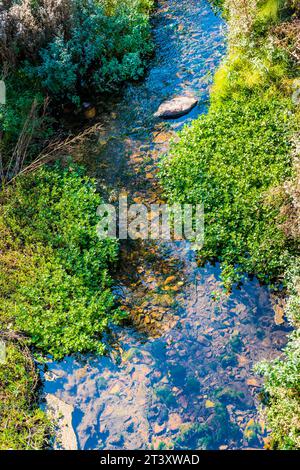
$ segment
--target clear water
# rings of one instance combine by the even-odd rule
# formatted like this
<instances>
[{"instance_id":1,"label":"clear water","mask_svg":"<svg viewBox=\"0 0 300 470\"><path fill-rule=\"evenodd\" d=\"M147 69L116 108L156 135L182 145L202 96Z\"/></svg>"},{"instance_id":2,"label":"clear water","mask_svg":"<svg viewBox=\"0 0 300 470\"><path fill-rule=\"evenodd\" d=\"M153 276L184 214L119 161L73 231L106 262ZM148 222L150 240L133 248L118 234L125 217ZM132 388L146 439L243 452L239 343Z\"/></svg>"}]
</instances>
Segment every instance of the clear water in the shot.
<instances>
[{"instance_id":1,"label":"clear water","mask_svg":"<svg viewBox=\"0 0 300 470\"><path fill-rule=\"evenodd\" d=\"M115 290L123 306L128 310L131 320L130 325L112 330L113 343L107 357L89 356L79 358L67 358L59 363L49 363L45 381L45 393L54 395L74 407L72 423L80 449L133 449L262 448L268 432L258 414L260 382L251 369L257 361L276 357L285 344L287 328L285 324L278 326L274 320L274 299L268 289L254 280L247 280L241 289L235 289L229 296L222 291L219 266L199 266L196 254L187 242L157 243L128 242L121 245L121 264L116 275L118 281ZM156 53L147 76L142 82L128 86L122 95L97 104L104 125L96 140L87 141L78 153L78 159L83 160L102 187L115 188L115 194L125 189L131 200L153 202L162 199L156 178L157 162L181 127L206 111L212 77L225 51L225 25L205 0L159 0L153 23ZM177 95L190 93L199 99L199 105L187 116L171 122L163 122L152 117L161 102Z\"/></svg>"}]
</instances>

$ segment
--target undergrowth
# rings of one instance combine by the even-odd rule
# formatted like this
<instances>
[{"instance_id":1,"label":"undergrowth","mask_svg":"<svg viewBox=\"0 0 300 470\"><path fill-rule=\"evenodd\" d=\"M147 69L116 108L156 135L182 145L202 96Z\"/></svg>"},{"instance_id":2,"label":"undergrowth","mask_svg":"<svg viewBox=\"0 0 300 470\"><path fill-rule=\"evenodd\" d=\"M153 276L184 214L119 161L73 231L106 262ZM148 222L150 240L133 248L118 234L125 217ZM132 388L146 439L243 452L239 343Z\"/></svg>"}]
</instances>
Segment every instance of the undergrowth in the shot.
<instances>
[{"instance_id":1,"label":"undergrowth","mask_svg":"<svg viewBox=\"0 0 300 470\"><path fill-rule=\"evenodd\" d=\"M47 447L49 444L52 431L52 425L44 412L39 408L37 399L38 391L38 376L30 353L19 338L12 338L8 335L1 334L0 340L5 341L6 347L6 354L5 363L0 363L0 446L1 450L38 450Z\"/></svg>"},{"instance_id":2,"label":"undergrowth","mask_svg":"<svg viewBox=\"0 0 300 470\"><path fill-rule=\"evenodd\" d=\"M3 195L0 219L1 228L0 247L1 272L0 279L1 298L0 303L0 329L12 329L27 333L29 342L46 354L50 354L57 360L71 353L89 351L104 353L104 347L101 341L101 334L106 331L110 322L117 322L122 318L122 314L114 308L114 299L110 289L111 283L109 269L116 260L118 253L117 242L111 239L99 240L96 231L98 221L96 212L101 200L95 190L95 183L83 175L82 170L71 164L64 170L58 167L41 169L34 174L18 179L14 187L8 188Z\"/></svg>"}]
</instances>

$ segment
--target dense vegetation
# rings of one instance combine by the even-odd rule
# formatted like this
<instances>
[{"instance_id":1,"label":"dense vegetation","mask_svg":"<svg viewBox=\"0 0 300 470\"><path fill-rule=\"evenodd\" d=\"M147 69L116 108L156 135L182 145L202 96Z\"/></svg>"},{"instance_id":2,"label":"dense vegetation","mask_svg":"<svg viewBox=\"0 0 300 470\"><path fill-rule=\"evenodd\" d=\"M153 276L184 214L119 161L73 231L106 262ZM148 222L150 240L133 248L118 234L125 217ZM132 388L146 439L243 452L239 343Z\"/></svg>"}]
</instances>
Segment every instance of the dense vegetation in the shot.
<instances>
[{"instance_id":1,"label":"dense vegetation","mask_svg":"<svg viewBox=\"0 0 300 470\"><path fill-rule=\"evenodd\" d=\"M99 240L96 233L97 219L97 208L101 201L99 196L95 193L95 183L82 175L81 169L71 165L63 170L57 168L41 169L34 174L18 180L13 188L9 188L5 193L1 211L1 219L0 258L3 269L0 279L0 288L3 297L0 302L0 325L1 329L13 324L15 329L25 332L36 347L58 359L73 352L92 351L103 352L103 346L99 340L99 336L107 326L109 321L115 321L119 319L118 311L110 313L113 306L113 297L110 290L111 283L108 268L117 258L117 242L113 240Z\"/></svg>"},{"instance_id":2,"label":"dense vegetation","mask_svg":"<svg viewBox=\"0 0 300 470\"><path fill-rule=\"evenodd\" d=\"M0 6L0 78L4 79L7 87L7 105L0 105L0 124L1 146L0 177L6 172L12 152L12 143L16 144L22 135L29 136L31 144L22 149L22 160L31 159L38 145L51 135L53 122L45 113L45 104L50 109L69 103L79 107L82 100L100 93L116 91L124 80L137 80L143 75L147 57L152 51L152 44L150 36L149 13L153 0L38 0L33 2L28 0L5 0ZM9 178L14 169L8 168L9 174L4 176Z\"/></svg>"},{"instance_id":3,"label":"dense vegetation","mask_svg":"<svg viewBox=\"0 0 300 470\"><path fill-rule=\"evenodd\" d=\"M300 449L300 373L300 267L300 263L299 258L294 260L287 273L289 293L289 298L286 312L291 323L295 327L295 331L291 335L283 357L271 363L265 361L257 366L257 371L264 375L265 379L265 393L264 402L267 406L267 416L270 427L272 429L271 442L271 448L287 450L294 449Z\"/></svg>"},{"instance_id":4,"label":"dense vegetation","mask_svg":"<svg viewBox=\"0 0 300 470\"><path fill-rule=\"evenodd\" d=\"M233 283L242 279L244 273L253 274L263 281L270 283L284 280L291 294L287 313L294 326L299 327L300 312L299 267L299 226L300 214L299 171L297 143L300 118L298 101L294 99L296 79L299 73L298 39L299 29L293 25L298 24L299 9L297 2L272 0L246 2L227 0L212 3L225 7L223 11L229 23L229 46L227 56L216 75L209 111L182 132L179 141L173 145L169 154L162 163L161 178L165 191L171 201L196 203L205 202L205 244L199 255L203 261L220 259L223 269L223 278L225 286L230 289ZM258 369L265 375L267 414L273 432L271 446L280 449L299 448L300 422L299 381L300 365L299 332L297 329L291 337L283 360L261 364Z\"/></svg>"},{"instance_id":5,"label":"dense vegetation","mask_svg":"<svg viewBox=\"0 0 300 470\"><path fill-rule=\"evenodd\" d=\"M38 65L24 65L24 72L29 75L40 79L43 87L56 99L67 98L78 103L82 94L85 90L92 90L98 92L113 91L119 83L129 79L139 79L144 72L145 58L152 50L151 44L149 40L150 32L148 17L148 12L152 2L148 0L140 1L127 0L119 2L72 0L69 7L73 10L71 23L67 31L58 32L45 48L40 49L40 60Z\"/></svg>"},{"instance_id":6,"label":"dense vegetation","mask_svg":"<svg viewBox=\"0 0 300 470\"><path fill-rule=\"evenodd\" d=\"M101 340L102 333L108 329L109 324L119 322L123 317L123 313L114 306L109 269L116 260L118 252L117 242L112 240L99 240L96 233L97 219L96 211L101 199L95 191L95 181L83 176L83 170L70 163L65 169L60 167L42 168L33 174L17 179L15 185L4 190L1 197L0 224L0 293L0 330L6 344L7 355L5 363L0 366L0 396L3 397L0 424L0 448L38 448L45 445L48 426L48 420L35 404L37 394L33 393L31 382L37 378L32 360L28 371L24 345L33 345L35 350L59 359L71 353L89 351L103 353L105 348ZM24 341L17 346L8 339L18 334Z\"/></svg>"},{"instance_id":7,"label":"dense vegetation","mask_svg":"<svg viewBox=\"0 0 300 470\"><path fill-rule=\"evenodd\" d=\"M206 223L205 245L200 254L206 259L220 259L223 265L223 277L228 287L233 280L239 280L244 272L257 273L261 279L269 281L281 272L287 261L288 254L284 235L275 224L268 223L279 217L278 200L283 197L280 193L270 194L266 200L266 191L277 185L291 175L288 139L289 129L286 123L290 106L288 100L282 99L274 94L270 101L261 99L261 95L255 95L250 98L241 97L212 108L207 116L203 116L189 129L185 129L178 144L172 150L171 156L163 167L162 177L167 194L174 201L204 202Z\"/></svg>"},{"instance_id":8,"label":"dense vegetation","mask_svg":"<svg viewBox=\"0 0 300 470\"><path fill-rule=\"evenodd\" d=\"M95 94L113 92L126 80L137 80L142 76L148 55L152 52L149 17L152 0L4 0L0 6L0 79L6 83L6 104L0 104L0 177L2 185L0 216L0 340L6 344L6 362L0 365L0 448L37 449L47 446L50 426L44 412L38 408L38 380L32 353L50 354L56 360L72 353L88 351L103 353L104 346L100 339L110 323L120 322L124 315L115 307L111 287L110 269L118 255L117 241L100 241L96 234L97 217L96 210L101 201L94 181L84 176L84 170L71 163L46 167L29 174L23 171L32 160L40 159L46 146L46 153L61 144L52 140L57 125L54 117L63 105L73 104L73 109L80 108L83 100Z\"/></svg>"},{"instance_id":9,"label":"dense vegetation","mask_svg":"<svg viewBox=\"0 0 300 470\"><path fill-rule=\"evenodd\" d=\"M38 377L32 354L37 351L59 359L74 352L104 352L102 336L111 322L119 322L124 316L115 306L111 288L110 268L118 257L118 247L115 241L100 241L96 236L96 209L102 199L96 194L94 181L84 176L83 170L71 163L46 167L18 178L7 185L39 153L45 142L50 142L56 125L53 111L70 102L74 108L80 108L82 101L94 94L113 92L126 80L138 80L142 75L151 49L149 14L153 0L2 0L0 7L0 76L7 86L7 103L0 106L0 177L2 184L0 218L0 340L6 343L6 362L0 365L0 448L5 449L38 449L48 445L51 426L45 414L38 407ZM206 243L200 255L203 260L216 259L222 261L224 285L229 288L246 273L254 274L267 283L282 281L290 294L286 313L295 328L283 358L260 364L257 370L265 376L264 404L272 433L271 448L300 449L300 349L299 345L300 299L299 222L300 218L299 157L299 108L293 99L300 60L298 45L300 9L298 0L211 0L216 8L221 8L229 23L229 49L226 59L216 75L209 112L184 131L162 166L161 177L167 195L172 201L204 202L206 213ZM211 438L206 428L199 427L196 434L199 443ZM228 421L225 411L221 409L222 420ZM212 426L218 432L218 422Z\"/></svg>"}]
</instances>

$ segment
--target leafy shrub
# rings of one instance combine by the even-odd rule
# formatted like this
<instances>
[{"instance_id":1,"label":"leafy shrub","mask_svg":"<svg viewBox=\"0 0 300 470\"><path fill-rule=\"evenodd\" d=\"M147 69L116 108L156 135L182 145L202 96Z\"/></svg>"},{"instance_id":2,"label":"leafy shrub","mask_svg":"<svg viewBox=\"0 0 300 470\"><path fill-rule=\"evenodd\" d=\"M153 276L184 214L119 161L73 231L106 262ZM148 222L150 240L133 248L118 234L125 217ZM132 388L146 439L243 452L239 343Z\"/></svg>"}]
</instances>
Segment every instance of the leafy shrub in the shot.
<instances>
[{"instance_id":1,"label":"leafy shrub","mask_svg":"<svg viewBox=\"0 0 300 470\"><path fill-rule=\"evenodd\" d=\"M300 449L300 385L299 381L300 371L300 340L299 329L290 336L288 345L285 350L283 357L272 362L264 362L259 364L255 370L264 376L264 387L267 398L265 411L269 425L271 429L271 448L285 450L294 449Z\"/></svg>"},{"instance_id":2,"label":"leafy shrub","mask_svg":"<svg viewBox=\"0 0 300 470\"><path fill-rule=\"evenodd\" d=\"M152 1L129 0L111 3L84 0L79 2L74 0L74 8L73 21L68 36L61 31L45 49L41 50L41 62L38 66L28 64L25 70L30 74L39 76L43 85L50 94L58 100L67 98L78 104L80 95L86 90L93 90L97 92L112 91L119 83L129 79L138 79L144 73L145 57L153 50L150 38L149 11Z\"/></svg>"},{"instance_id":3,"label":"leafy shrub","mask_svg":"<svg viewBox=\"0 0 300 470\"><path fill-rule=\"evenodd\" d=\"M225 0L210 0L211 4L216 7L221 8L224 6Z\"/></svg>"},{"instance_id":4,"label":"leafy shrub","mask_svg":"<svg viewBox=\"0 0 300 470\"><path fill-rule=\"evenodd\" d=\"M101 335L107 328L110 322L118 322L124 315L114 308L114 299L110 289L111 281L108 268L117 258L117 242L112 240L99 240L96 233L97 218L96 210L101 201L99 196L95 193L95 182L83 176L81 169L72 165L63 170L56 167L51 169L41 169L37 173L18 180L15 187L7 192L1 215L1 264L3 268L0 277L1 300L0 309L0 321L3 328L12 323L14 327L28 334L31 343L44 352L59 358L74 352L93 351L103 353L104 347L100 340Z\"/></svg>"},{"instance_id":5,"label":"leafy shrub","mask_svg":"<svg viewBox=\"0 0 300 470\"><path fill-rule=\"evenodd\" d=\"M6 105L0 105L0 180L6 180L7 165L14 153L15 147L26 125L33 105L37 111L35 118L30 120L32 124L26 130L30 137L29 141L30 145L26 143L22 158L32 159L41 149L42 143L52 134L53 122L45 111L43 104L50 101L44 97L50 94L54 105L63 100L69 100L78 105L84 93L112 91L124 81L141 77L144 71L146 57L152 50L150 35L149 12L153 4L153 0L34 0L6 0L0 7L0 77L5 80L7 92Z\"/></svg>"},{"instance_id":6,"label":"leafy shrub","mask_svg":"<svg viewBox=\"0 0 300 470\"><path fill-rule=\"evenodd\" d=\"M270 446L275 449L300 449L300 338L300 259L296 258L291 261L291 265L288 270L286 276L288 283L288 292L289 296L286 309L286 313L292 325L297 328L290 336L288 344L282 357L272 362L265 361L259 364L256 368L258 373L262 374L265 380L264 385L265 393L267 398L265 411L268 421L268 423L272 430Z\"/></svg>"},{"instance_id":7,"label":"leafy shrub","mask_svg":"<svg viewBox=\"0 0 300 470\"><path fill-rule=\"evenodd\" d=\"M34 102L36 103L38 112L35 121L30 123L30 131L32 138L29 153L34 154L40 146L42 140L44 146L44 141L53 133L52 129L53 119L44 114L44 97L36 82L28 79L24 74L19 71L15 71L15 73L9 75L6 80L6 105L0 104L0 136L1 134L0 146L4 154L10 154L11 147L15 145L18 140ZM39 141L38 147L36 146Z\"/></svg>"},{"instance_id":8,"label":"leafy shrub","mask_svg":"<svg viewBox=\"0 0 300 470\"><path fill-rule=\"evenodd\" d=\"M167 196L174 202L204 203L205 213L205 243L201 254L204 259L218 259L222 262L224 279L229 286L232 281L239 279L243 272L256 273L261 280L270 281L284 270L288 256L285 237L278 227L280 202L282 198L280 191L270 191L282 183L290 174L290 148L288 141L290 133L288 124L290 104L288 100L274 94L268 97L254 94L251 96L228 101L216 108L211 108L208 115L203 115L188 128L184 129L180 136L180 141L173 146L168 157L162 163L161 178Z\"/></svg>"}]
</instances>

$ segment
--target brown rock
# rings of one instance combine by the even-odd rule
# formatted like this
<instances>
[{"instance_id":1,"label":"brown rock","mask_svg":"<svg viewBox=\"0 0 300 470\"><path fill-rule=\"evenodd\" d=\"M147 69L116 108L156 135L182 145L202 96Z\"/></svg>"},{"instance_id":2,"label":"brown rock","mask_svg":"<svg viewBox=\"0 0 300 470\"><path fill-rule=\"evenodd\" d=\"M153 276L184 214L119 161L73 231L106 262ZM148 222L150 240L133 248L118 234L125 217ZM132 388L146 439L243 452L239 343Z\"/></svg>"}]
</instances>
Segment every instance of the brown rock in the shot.
<instances>
[{"instance_id":1,"label":"brown rock","mask_svg":"<svg viewBox=\"0 0 300 470\"><path fill-rule=\"evenodd\" d=\"M173 413L169 415L168 428L172 431L176 431L181 426L182 422L182 420L179 414L175 413Z\"/></svg>"},{"instance_id":2,"label":"brown rock","mask_svg":"<svg viewBox=\"0 0 300 470\"><path fill-rule=\"evenodd\" d=\"M247 380L247 385L250 386L255 387L259 387L260 385L258 381L256 380L258 379L252 378L251 378Z\"/></svg>"}]
</instances>

